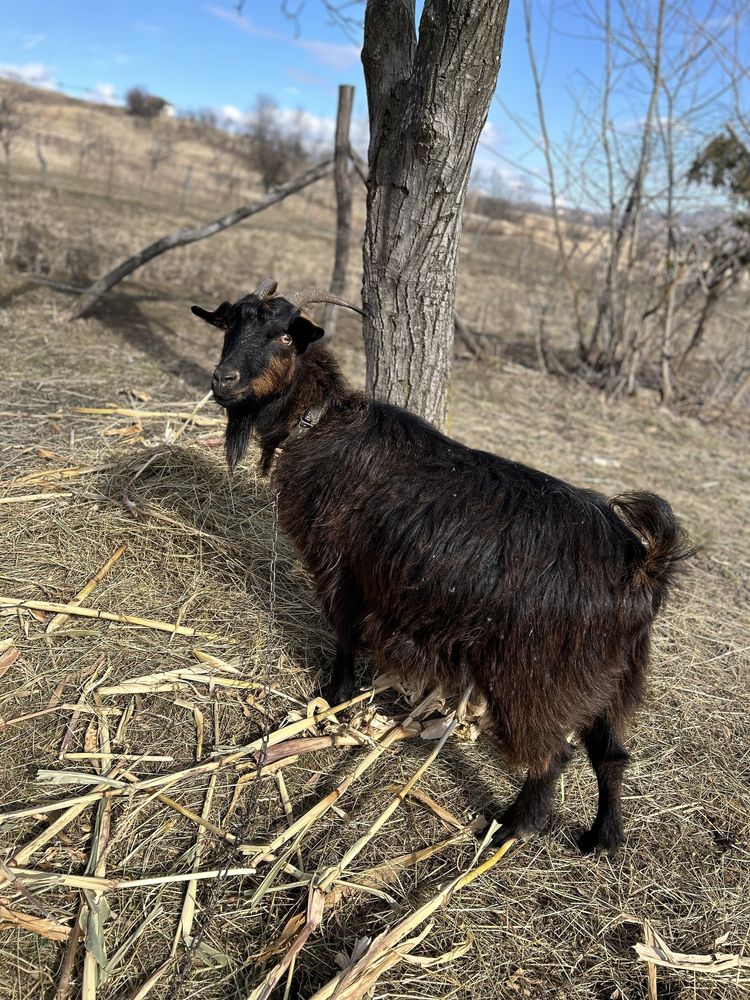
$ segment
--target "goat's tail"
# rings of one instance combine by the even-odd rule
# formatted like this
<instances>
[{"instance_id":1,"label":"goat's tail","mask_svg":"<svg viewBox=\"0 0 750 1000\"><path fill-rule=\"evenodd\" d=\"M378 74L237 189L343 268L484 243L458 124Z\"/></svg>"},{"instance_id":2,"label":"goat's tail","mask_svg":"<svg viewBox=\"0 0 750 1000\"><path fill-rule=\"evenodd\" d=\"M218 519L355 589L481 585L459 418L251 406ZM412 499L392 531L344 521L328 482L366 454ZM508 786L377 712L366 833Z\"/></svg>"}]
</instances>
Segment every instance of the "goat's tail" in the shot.
<instances>
[{"instance_id":1,"label":"goat's tail","mask_svg":"<svg viewBox=\"0 0 750 1000\"><path fill-rule=\"evenodd\" d=\"M654 598L654 610L658 609L674 576L676 565L682 561L693 556L697 550L676 518L670 505L663 498L648 492L628 492L610 499L610 505L633 531L643 539L646 547L645 555L633 566L633 582L638 586L645 586L652 590Z\"/></svg>"}]
</instances>

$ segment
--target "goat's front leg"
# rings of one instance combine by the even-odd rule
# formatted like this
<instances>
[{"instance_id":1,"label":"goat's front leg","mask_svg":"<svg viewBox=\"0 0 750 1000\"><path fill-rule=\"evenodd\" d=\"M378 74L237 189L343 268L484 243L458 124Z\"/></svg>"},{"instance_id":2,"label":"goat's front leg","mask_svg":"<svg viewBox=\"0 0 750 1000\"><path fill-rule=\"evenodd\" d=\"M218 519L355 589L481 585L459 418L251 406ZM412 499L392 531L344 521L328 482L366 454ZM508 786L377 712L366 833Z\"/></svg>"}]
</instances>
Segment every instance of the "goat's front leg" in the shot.
<instances>
[{"instance_id":1,"label":"goat's front leg","mask_svg":"<svg viewBox=\"0 0 750 1000\"><path fill-rule=\"evenodd\" d=\"M323 695L332 706L347 700L353 696L355 688L354 659L359 639L358 619L361 613L362 604L359 590L348 567L338 564L335 580L326 587L326 598L324 602L324 610L337 638L336 656L328 683L323 686Z\"/></svg>"},{"instance_id":2,"label":"goat's front leg","mask_svg":"<svg viewBox=\"0 0 750 1000\"><path fill-rule=\"evenodd\" d=\"M493 840L496 847L509 839L523 839L540 831L547 821L560 777L572 754L572 750L566 741L560 751L542 764L531 766L524 783L518 795L502 816L500 829Z\"/></svg>"}]
</instances>

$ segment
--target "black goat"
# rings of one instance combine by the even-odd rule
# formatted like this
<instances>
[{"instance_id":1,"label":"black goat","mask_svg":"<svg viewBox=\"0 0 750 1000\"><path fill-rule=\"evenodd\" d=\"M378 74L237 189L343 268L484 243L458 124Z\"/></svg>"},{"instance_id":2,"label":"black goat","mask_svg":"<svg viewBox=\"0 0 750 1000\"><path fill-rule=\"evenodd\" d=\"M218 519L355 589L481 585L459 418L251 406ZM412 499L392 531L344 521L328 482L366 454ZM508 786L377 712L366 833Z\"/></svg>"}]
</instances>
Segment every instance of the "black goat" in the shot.
<instances>
[{"instance_id":1,"label":"black goat","mask_svg":"<svg viewBox=\"0 0 750 1000\"><path fill-rule=\"evenodd\" d=\"M599 783L598 812L580 846L612 852L622 843L621 782L628 755L622 743L627 723L643 698L652 622L664 599L676 562L692 553L668 503L651 493L628 493L611 500L525 466L457 443L406 410L369 400L349 387L331 353L316 342L324 332L298 312L304 303L332 298L313 289L274 298L276 284L269 279L253 294L209 312L194 306L192 312L225 331L224 348L212 384L217 402L227 410L226 453L231 468L242 458L252 433L260 440L263 471L272 469L282 525L305 556L338 643L328 698L333 703L349 695L354 685L353 658L357 646L369 646L383 663L414 685L440 683L456 692L472 683L487 699L492 731L512 764L526 766L529 773L517 798L503 816L502 836L524 836L540 829L546 820L558 778L571 755L568 734L580 733Z\"/></svg>"}]
</instances>

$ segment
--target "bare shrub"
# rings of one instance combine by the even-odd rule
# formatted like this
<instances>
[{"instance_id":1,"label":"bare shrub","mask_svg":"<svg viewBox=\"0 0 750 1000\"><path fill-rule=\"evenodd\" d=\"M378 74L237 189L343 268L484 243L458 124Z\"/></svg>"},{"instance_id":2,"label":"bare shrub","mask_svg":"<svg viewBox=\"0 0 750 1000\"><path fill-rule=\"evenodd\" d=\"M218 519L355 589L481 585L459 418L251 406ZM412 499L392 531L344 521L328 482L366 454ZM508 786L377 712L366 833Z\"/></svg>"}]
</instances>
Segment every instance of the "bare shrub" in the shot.
<instances>
[{"instance_id":1,"label":"bare shrub","mask_svg":"<svg viewBox=\"0 0 750 1000\"><path fill-rule=\"evenodd\" d=\"M158 96L150 94L142 87L133 87L127 93L125 99L125 105L127 113L135 117L147 120L153 119L159 116L167 106L169 102Z\"/></svg>"},{"instance_id":2,"label":"bare shrub","mask_svg":"<svg viewBox=\"0 0 750 1000\"><path fill-rule=\"evenodd\" d=\"M474 210L478 213L492 220L501 221L514 221L518 218L519 212L512 202L505 198L477 192L475 196L474 201Z\"/></svg>"},{"instance_id":3,"label":"bare shrub","mask_svg":"<svg viewBox=\"0 0 750 1000\"><path fill-rule=\"evenodd\" d=\"M301 118L286 122L277 104L271 97L260 95L250 116L244 134L244 153L249 166L259 174L262 186L265 191L288 180L310 163L310 156L303 136Z\"/></svg>"},{"instance_id":4,"label":"bare shrub","mask_svg":"<svg viewBox=\"0 0 750 1000\"><path fill-rule=\"evenodd\" d=\"M562 143L553 142L547 127L542 69L535 55L531 32L533 0L524 0L529 60L535 87L538 149L545 159L561 289L571 314L565 317L575 340L574 370L612 397L655 388L663 404L694 403L713 395L717 369L714 359L726 356L725 317L719 323L718 306L732 310L729 294L750 262L750 241L736 207L748 185L750 158L737 132L747 126L738 79L740 62L733 54L729 28L719 19L708 28L694 17L691 5L679 6L660 0L652 8L608 0L600 8L582 3L576 9L599 43L604 72L602 82L586 81L577 97L576 113L586 119L585 139L572 134ZM716 108L727 92L735 97L724 132L716 136ZM579 199L590 205L588 234L566 205ZM742 364L720 365L725 395L734 391L728 383L730 369L743 379ZM725 201L695 190L695 182L709 183L726 194ZM686 360L703 371L706 381L700 390L686 368ZM614 112L625 94L630 99L628 120L619 121ZM691 355L700 344L701 360Z\"/></svg>"},{"instance_id":5,"label":"bare shrub","mask_svg":"<svg viewBox=\"0 0 750 1000\"><path fill-rule=\"evenodd\" d=\"M160 166L169 161L174 152L176 144L176 136L171 128L160 127L154 138L147 152L147 156L149 168L149 177L152 178Z\"/></svg>"}]
</instances>

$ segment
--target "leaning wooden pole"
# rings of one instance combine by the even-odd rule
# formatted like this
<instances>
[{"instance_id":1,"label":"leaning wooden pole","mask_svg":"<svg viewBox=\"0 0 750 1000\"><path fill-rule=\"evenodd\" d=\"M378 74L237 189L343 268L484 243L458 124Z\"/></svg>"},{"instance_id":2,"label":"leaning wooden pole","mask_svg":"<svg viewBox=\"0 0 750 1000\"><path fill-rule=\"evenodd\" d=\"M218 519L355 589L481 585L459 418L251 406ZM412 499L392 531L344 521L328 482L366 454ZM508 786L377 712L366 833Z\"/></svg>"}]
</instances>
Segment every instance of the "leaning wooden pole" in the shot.
<instances>
[{"instance_id":1,"label":"leaning wooden pole","mask_svg":"<svg viewBox=\"0 0 750 1000\"><path fill-rule=\"evenodd\" d=\"M337 221L335 259L329 291L341 297L345 290L346 275L351 243L352 217L352 173L349 161L350 142L349 137L354 94L354 87L350 85L339 85L336 124L334 164L334 171L337 211ZM335 331L338 313L330 303L324 308L322 325L330 337Z\"/></svg>"},{"instance_id":2,"label":"leaning wooden pole","mask_svg":"<svg viewBox=\"0 0 750 1000\"><path fill-rule=\"evenodd\" d=\"M232 226L293 194L333 172L333 159L328 158L287 183L272 190L262 197L233 211L206 225L196 228L179 230L158 240L121 263L85 290L70 311L67 318L72 319L81 317L88 313L103 295L123 279L152 259L174 248L204 239Z\"/></svg>"}]
</instances>

